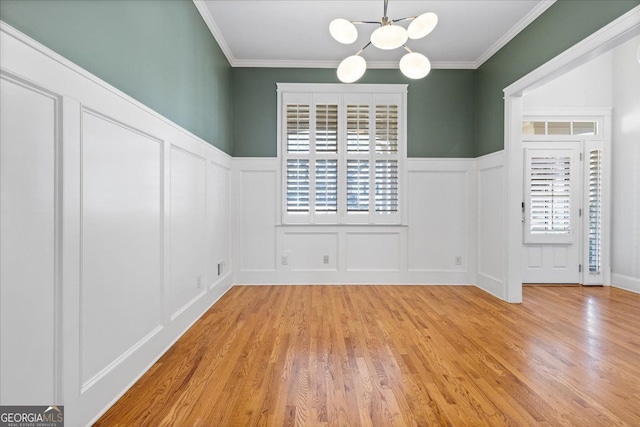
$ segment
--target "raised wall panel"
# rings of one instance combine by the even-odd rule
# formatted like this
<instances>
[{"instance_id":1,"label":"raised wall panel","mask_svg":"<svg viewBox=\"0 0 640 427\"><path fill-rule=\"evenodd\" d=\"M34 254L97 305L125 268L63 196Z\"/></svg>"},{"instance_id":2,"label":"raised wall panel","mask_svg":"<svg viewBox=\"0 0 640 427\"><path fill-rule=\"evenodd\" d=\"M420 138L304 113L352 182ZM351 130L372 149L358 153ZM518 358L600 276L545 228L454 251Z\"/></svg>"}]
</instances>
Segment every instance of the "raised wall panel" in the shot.
<instances>
[{"instance_id":1,"label":"raised wall panel","mask_svg":"<svg viewBox=\"0 0 640 427\"><path fill-rule=\"evenodd\" d=\"M503 255L504 241L503 220L504 216L503 207L503 193L504 189L503 178L503 170L502 165L485 169L480 169L478 173L478 214L479 218L478 241L478 273L484 275L495 280L502 280L504 260Z\"/></svg>"},{"instance_id":2,"label":"raised wall panel","mask_svg":"<svg viewBox=\"0 0 640 427\"><path fill-rule=\"evenodd\" d=\"M24 86L2 78L0 85L1 110L0 119L0 336L1 343L0 358L0 405L50 405L54 400L55 390L56 308L56 234L55 188L56 180L57 100L33 88Z\"/></svg>"},{"instance_id":3,"label":"raised wall panel","mask_svg":"<svg viewBox=\"0 0 640 427\"><path fill-rule=\"evenodd\" d=\"M80 321L81 325L81 380L84 391L107 373L129 351L161 324L161 164L162 142L133 128L89 111L82 113L82 260Z\"/></svg>"},{"instance_id":4,"label":"raised wall panel","mask_svg":"<svg viewBox=\"0 0 640 427\"><path fill-rule=\"evenodd\" d=\"M170 181L171 191L171 200L170 281L166 296L168 311L172 317L178 315L199 294L205 289L206 223L206 159L173 146L170 155L171 167Z\"/></svg>"},{"instance_id":5,"label":"raised wall panel","mask_svg":"<svg viewBox=\"0 0 640 427\"><path fill-rule=\"evenodd\" d=\"M230 186L231 174L230 169L214 162L210 162L207 176L208 206L207 204L208 221L207 244L209 248L209 257L207 261L207 279L209 284L214 283L218 278L218 263L223 262L221 276L229 272L232 267L230 263L231 255L231 242L230 201Z\"/></svg>"},{"instance_id":6,"label":"raised wall panel","mask_svg":"<svg viewBox=\"0 0 640 427\"><path fill-rule=\"evenodd\" d=\"M468 197L468 173L464 171L425 171L413 172L409 174L408 220L410 232L408 234L408 267L410 271L439 271L464 270L467 262L468 228L467 222L469 214ZM460 257L461 265L455 265L456 257Z\"/></svg>"},{"instance_id":7,"label":"raised wall panel","mask_svg":"<svg viewBox=\"0 0 640 427\"><path fill-rule=\"evenodd\" d=\"M376 232L360 233L354 232L352 233L346 233L346 271L400 271L400 232Z\"/></svg>"},{"instance_id":8,"label":"raised wall panel","mask_svg":"<svg viewBox=\"0 0 640 427\"><path fill-rule=\"evenodd\" d=\"M240 228L240 266L243 271L275 271L275 249L276 245L275 234L276 210L276 189L280 189L276 183L276 171L242 170L240 174L241 201L239 214Z\"/></svg>"},{"instance_id":9,"label":"raised wall panel","mask_svg":"<svg viewBox=\"0 0 640 427\"><path fill-rule=\"evenodd\" d=\"M290 254L289 266L291 271L337 271L338 263L338 233L284 233L284 252ZM327 264L324 263L324 256L328 257Z\"/></svg>"}]
</instances>

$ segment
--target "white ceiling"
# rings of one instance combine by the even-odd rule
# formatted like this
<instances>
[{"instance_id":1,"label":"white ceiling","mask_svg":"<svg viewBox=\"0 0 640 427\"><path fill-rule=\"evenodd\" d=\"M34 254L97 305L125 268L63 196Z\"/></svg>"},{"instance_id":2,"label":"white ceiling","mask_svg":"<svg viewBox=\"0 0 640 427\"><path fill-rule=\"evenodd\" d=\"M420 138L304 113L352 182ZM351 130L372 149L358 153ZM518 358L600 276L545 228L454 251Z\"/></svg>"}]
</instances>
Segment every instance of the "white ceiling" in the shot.
<instances>
[{"instance_id":1,"label":"white ceiling","mask_svg":"<svg viewBox=\"0 0 640 427\"><path fill-rule=\"evenodd\" d=\"M295 0L279 1L257 0L193 0L232 66L247 67L336 67L341 60L355 53L367 43L375 25L358 25L359 37L353 45L343 45L333 40L328 31L329 22L337 17L353 20L379 21L383 14L383 0L355 0L349 1L327 0ZM477 68L526 26L553 4L555 0L471 0L415 1L389 0L388 16L392 19L418 15L425 12L435 12L439 18L439 24L432 33L420 40L409 40L406 45L413 50L423 53L431 60L433 68ZM404 50L382 51L370 46L361 55L367 60L368 68L396 68Z\"/></svg>"}]
</instances>

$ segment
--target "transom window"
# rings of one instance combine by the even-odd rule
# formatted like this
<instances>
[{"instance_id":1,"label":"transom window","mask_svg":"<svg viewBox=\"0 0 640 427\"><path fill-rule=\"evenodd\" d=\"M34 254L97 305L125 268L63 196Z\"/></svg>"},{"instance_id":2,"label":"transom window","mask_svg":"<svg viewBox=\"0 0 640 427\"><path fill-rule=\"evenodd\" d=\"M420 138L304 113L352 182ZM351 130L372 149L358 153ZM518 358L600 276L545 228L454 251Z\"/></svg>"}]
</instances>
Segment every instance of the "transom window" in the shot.
<instances>
[{"instance_id":1,"label":"transom window","mask_svg":"<svg viewBox=\"0 0 640 427\"><path fill-rule=\"evenodd\" d=\"M279 151L283 176L282 213L283 223L332 224L401 224L403 216L403 190L406 147L404 112L406 108L406 85L382 85L278 84L279 116Z\"/></svg>"},{"instance_id":2,"label":"transom window","mask_svg":"<svg viewBox=\"0 0 640 427\"><path fill-rule=\"evenodd\" d=\"M577 136L586 137L599 135L599 124L598 120L582 119L579 120L561 119L546 120L542 119L525 119L522 123L522 134L526 136Z\"/></svg>"}]
</instances>

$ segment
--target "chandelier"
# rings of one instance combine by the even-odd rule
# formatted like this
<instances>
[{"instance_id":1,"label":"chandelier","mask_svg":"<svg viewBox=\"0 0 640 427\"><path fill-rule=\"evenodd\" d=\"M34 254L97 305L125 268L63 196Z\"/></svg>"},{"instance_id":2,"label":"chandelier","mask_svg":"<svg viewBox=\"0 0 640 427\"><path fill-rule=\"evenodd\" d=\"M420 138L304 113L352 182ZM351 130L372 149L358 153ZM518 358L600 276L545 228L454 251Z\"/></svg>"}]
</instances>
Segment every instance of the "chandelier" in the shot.
<instances>
[{"instance_id":1,"label":"chandelier","mask_svg":"<svg viewBox=\"0 0 640 427\"><path fill-rule=\"evenodd\" d=\"M415 16L390 20L387 15L388 0L384 0L384 15L380 21L350 21L342 18L334 19L329 26L330 35L337 41L344 44L352 44L358 39L358 32L355 24L376 24L380 26L371 34L370 41L354 55L345 58L339 65L337 69L337 76L343 83L351 83L357 81L366 72L366 61L360 54L371 45L383 50L391 50L402 47L408 52L400 59L399 68L406 77L413 79L419 79L424 77L431 71L431 64L427 57L408 48L405 43L410 39L420 39L429 34L437 25L438 19L436 13L430 12ZM402 21L411 21L407 29L395 24Z\"/></svg>"}]
</instances>

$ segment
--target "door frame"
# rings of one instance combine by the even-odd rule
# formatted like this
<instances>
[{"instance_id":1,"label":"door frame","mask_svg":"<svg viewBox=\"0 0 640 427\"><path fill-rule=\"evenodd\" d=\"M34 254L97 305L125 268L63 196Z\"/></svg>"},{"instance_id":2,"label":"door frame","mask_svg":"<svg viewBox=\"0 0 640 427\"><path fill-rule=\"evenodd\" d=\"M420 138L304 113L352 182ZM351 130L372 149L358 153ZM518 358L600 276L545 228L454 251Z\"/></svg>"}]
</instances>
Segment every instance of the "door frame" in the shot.
<instances>
[{"instance_id":1,"label":"door frame","mask_svg":"<svg viewBox=\"0 0 640 427\"><path fill-rule=\"evenodd\" d=\"M552 108L548 109L527 109L523 111L523 120L556 121L597 121L598 133L592 136L564 135L547 135L543 136L529 135L523 135L522 142L523 147L522 151L523 159L526 147L537 144L562 143L577 144L581 156L578 168L578 177L579 187L576 197L579 209L583 212L578 217L575 228L575 242L578 246L579 256L579 262L582 266L579 276L579 283L585 285L598 285L610 283L610 258L611 178L612 110L608 108L596 109L579 109ZM601 172L602 180L601 209L601 266L598 278L589 280L588 272L589 264L589 231L587 217L589 209L588 200L588 182L589 168L588 153L595 146L602 150L602 168ZM526 246L524 235L526 220L523 213L522 246ZM525 202L525 167L523 162L523 202Z\"/></svg>"},{"instance_id":2,"label":"door frame","mask_svg":"<svg viewBox=\"0 0 640 427\"><path fill-rule=\"evenodd\" d=\"M504 188L504 244L503 259L504 300L515 303L522 303L521 249L521 203L523 196L522 127L523 109L523 95L547 83L640 34L640 6L637 6L614 21L504 89L504 127L505 175L506 184Z\"/></svg>"}]
</instances>

